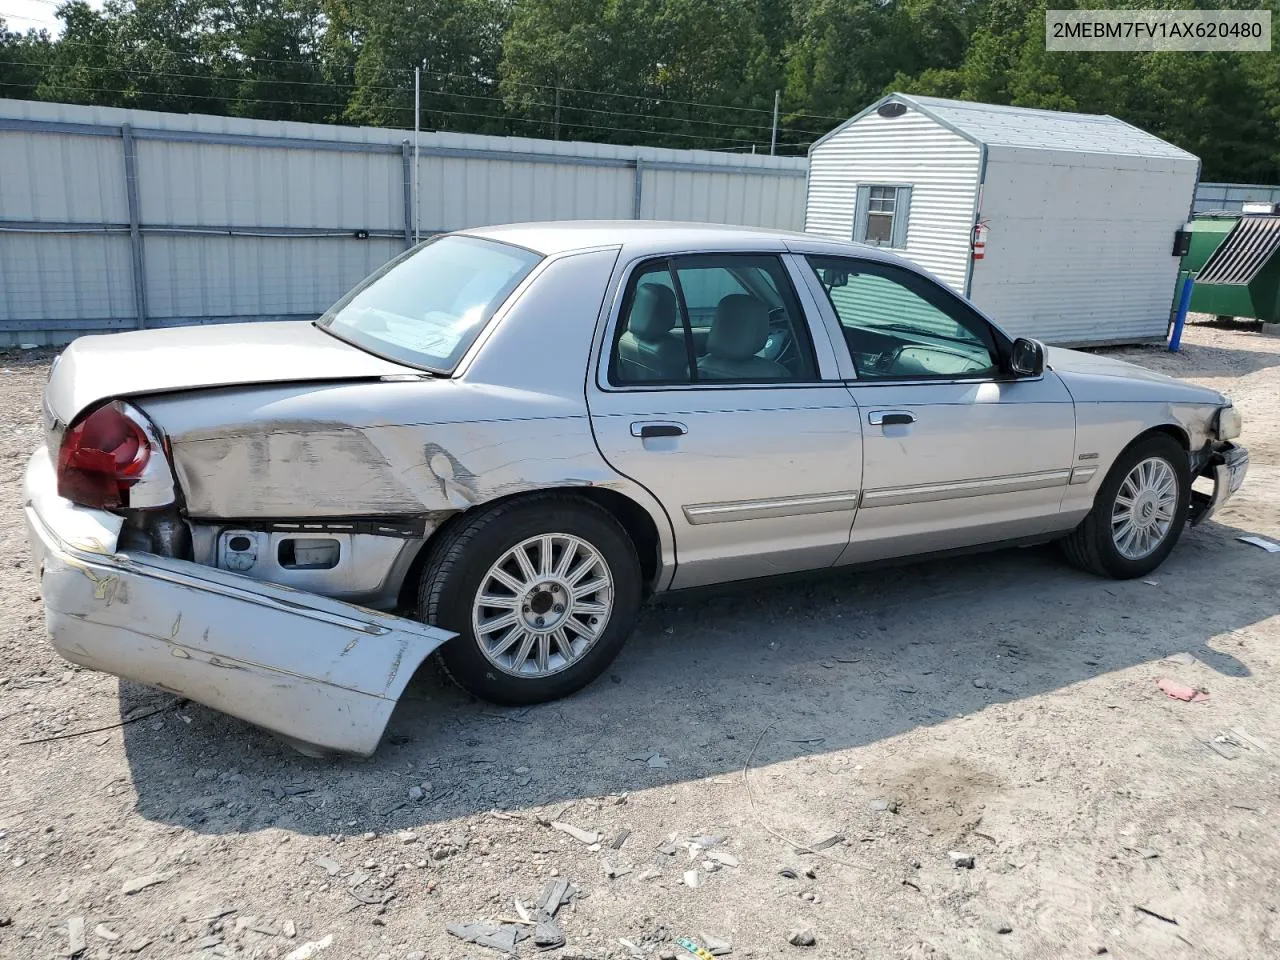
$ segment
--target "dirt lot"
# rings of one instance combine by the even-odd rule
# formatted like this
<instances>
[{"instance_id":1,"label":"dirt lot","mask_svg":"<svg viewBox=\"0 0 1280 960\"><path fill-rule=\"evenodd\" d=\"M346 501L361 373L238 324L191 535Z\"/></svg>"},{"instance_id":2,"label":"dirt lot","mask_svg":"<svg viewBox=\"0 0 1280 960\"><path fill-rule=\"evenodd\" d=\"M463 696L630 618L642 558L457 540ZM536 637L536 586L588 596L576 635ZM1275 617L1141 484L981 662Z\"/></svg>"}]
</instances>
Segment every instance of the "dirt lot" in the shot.
<instances>
[{"instance_id":1,"label":"dirt lot","mask_svg":"<svg viewBox=\"0 0 1280 960\"><path fill-rule=\"evenodd\" d=\"M371 761L305 759L265 734L206 709L63 663L46 644L20 514L20 474L38 439L38 400L48 357L0 356L0 958L62 958L83 941L85 958L497 958L499 953L449 936L445 925L516 916L516 897L529 908L549 879L566 878L582 891L557 914L569 942L551 958L675 957L674 937L731 941L732 957L861 958L1280 957L1280 590L1280 557L1234 540L1244 532L1280 537L1280 341L1243 329L1193 326L1180 356L1154 348L1120 351L1125 359L1225 390L1243 410L1253 465L1245 488L1216 521L1189 533L1152 581L1108 582L1069 570L1050 547L774 586L654 606L611 673L576 698L520 712L474 703L424 670L395 714L388 738ZM1206 703L1176 702L1155 689L1160 676L1209 689ZM543 824L552 819L603 835L603 850ZM116 724L103 732L32 744L22 742ZM724 842L691 852L683 840L709 834ZM814 946L790 945L789 933L810 930ZM953 866L951 851L973 856L973 869ZM817 855L795 851L836 838Z\"/></svg>"}]
</instances>

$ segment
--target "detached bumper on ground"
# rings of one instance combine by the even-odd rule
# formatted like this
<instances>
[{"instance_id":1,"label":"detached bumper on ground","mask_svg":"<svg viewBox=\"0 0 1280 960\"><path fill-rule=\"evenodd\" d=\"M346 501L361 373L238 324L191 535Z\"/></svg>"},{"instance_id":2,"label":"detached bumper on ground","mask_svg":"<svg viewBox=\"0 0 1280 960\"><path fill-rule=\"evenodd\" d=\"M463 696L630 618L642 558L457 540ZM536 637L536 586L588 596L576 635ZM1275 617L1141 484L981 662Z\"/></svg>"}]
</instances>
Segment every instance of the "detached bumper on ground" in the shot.
<instances>
[{"instance_id":1,"label":"detached bumper on ground","mask_svg":"<svg viewBox=\"0 0 1280 960\"><path fill-rule=\"evenodd\" d=\"M364 755L375 751L398 699L423 659L454 634L418 623L189 562L148 554L115 552L122 520L109 513L83 508L57 496L55 475L46 449L32 457L26 473L25 508L33 559L40 579L48 629L55 649L69 661L172 692L272 731L300 745Z\"/></svg>"}]
</instances>

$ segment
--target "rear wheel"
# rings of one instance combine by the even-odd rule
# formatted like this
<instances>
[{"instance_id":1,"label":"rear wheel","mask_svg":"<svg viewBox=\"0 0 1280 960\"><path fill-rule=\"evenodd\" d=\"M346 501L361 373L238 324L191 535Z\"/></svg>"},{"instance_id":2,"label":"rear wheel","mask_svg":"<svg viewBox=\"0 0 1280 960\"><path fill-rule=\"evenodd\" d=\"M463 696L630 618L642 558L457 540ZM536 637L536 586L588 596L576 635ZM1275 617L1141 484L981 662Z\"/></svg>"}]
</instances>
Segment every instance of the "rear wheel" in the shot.
<instances>
[{"instance_id":1,"label":"rear wheel","mask_svg":"<svg viewBox=\"0 0 1280 960\"><path fill-rule=\"evenodd\" d=\"M626 532L611 515L595 505L566 496L549 494L503 503L463 519L433 548L419 586L419 614L423 620L460 634L440 649L440 661L453 680L474 695L496 703L527 704L558 698L578 690L599 675L616 656L633 627L641 596L641 574L636 551Z\"/></svg>"},{"instance_id":2,"label":"rear wheel","mask_svg":"<svg viewBox=\"0 0 1280 960\"><path fill-rule=\"evenodd\" d=\"M1090 513L1062 543L1067 558L1076 566L1099 575L1122 579L1143 576L1158 567L1172 550L1181 533L1189 510L1191 481L1186 451L1172 438L1159 433L1137 441L1121 454L1102 484Z\"/></svg>"}]
</instances>

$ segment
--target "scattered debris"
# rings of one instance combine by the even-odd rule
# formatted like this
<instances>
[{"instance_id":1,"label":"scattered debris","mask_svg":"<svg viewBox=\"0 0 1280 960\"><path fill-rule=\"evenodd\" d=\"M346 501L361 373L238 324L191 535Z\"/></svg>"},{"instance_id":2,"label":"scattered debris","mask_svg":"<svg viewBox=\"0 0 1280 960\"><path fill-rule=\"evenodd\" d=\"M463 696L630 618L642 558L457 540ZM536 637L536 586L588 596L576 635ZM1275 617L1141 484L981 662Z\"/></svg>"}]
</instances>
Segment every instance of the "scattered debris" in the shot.
<instances>
[{"instance_id":1,"label":"scattered debris","mask_svg":"<svg viewBox=\"0 0 1280 960\"><path fill-rule=\"evenodd\" d=\"M1219 755L1228 760L1234 760L1239 755L1238 744L1223 736L1220 735L1212 739L1204 741L1205 745Z\"/></svg>"},{"instance_id":2,"label":"scattered debris","mask_svg":"<svg viewBox=\"0 0 1280 960\"><path fill-rule=\"evenodd\" d=\"M288 919L282 922L282 932L285 937L289 939L295 938L297 931L295 921Z\"/></svg>"},{"instance_id":3,"label":"scattered debris","mask_svg":"<svg viewBox=\"0 0 1280 960\"><path fill-rule=\"evenodd\" d=\"M610 861L606 859L602 861L605 874L609 879L615 879L631 873L633 868L630 866L619 866L615 865Z\"/></svg>"},{"instance_id":4,"label":"scattered debris","mask_svg":"<svg viewBox=\"0 0 1280 960\"><path fill-rule=\"evenodd\" d=\"M721 834L703 834L687 838L687 843L704 850L719 846L725 842L727 837Z\"/></svg>"},{"instance_id":5,"label":"scattered debris","mask_svg":"<svg viewBox=\"0 0 1280 960\"><path fill-rule=\"evenodd\" d=\"M128 895L135 894L147 888L164 882L171 878L172 874L168 873L155 873L134 878L125 882L121 889L123 894Z\"/></svg>"},{"instance_id":6,"label":"scattered debris","mask_svg":"<svg viewBox=\"0 0 1280 960\"><path fill-rule=\"evenodd\" d=\"M698 873L696 869L692 869L684 872L683 877L683 881L685 885L691 888L696 888L700 886L701 881Z\"/></svg>"},{"instance_id":7,"label":"scattered debris","mask_svg":"<svg viewBox=\"0 0 1280 960\"><path fill-rule=\"evenodd\" d=\"M708 858L724 866L735 867L739 866L739 860L737 856L725 849L718 848L708 851Z\"/></svg>"},{"instance_id":8,"label":"scattered debris","mask_svg":"<svg viewBox=\"0 0 1280 960\"><path fill-rule=\"evenodd\" d=\"M553 917L562 905L568 904L579 893L578 888L572 885L565 878L554 878L546 883L535 904L538 911L542 914Z\"/></svg>"},{"instance_id":9,"label":"scattered debris","mask_svg":"<svg viewBox=\"0 0 1280 960\"><path fill-rule=\"evenodd\" d=\"M530 936L529 931L520 925L512 924L499 924L481 921L467 924L451 924L446 926L447 932L465 942L474 944L508 954L514 952L517 943Z\"/></svg>"},{"instance_id":10,"label":"scattered debris","mask_svg":"<svg viewBox=\"0 0 1280 960\"><path fill-rule=\"evenodd\" d=\"M1146 579L1141 582L1147 585L1154 586L1158 586L1160 581L1152 579Z\"/></svg>"},{"instance_id":11,"label":"scattered debris","mask_svg":"<svg viewBox=\"0 0 1280 960\"><path fill-rule=\"evenodd\" d=\"M581 842L589 845L601 842L602 837L599 833L583 830L570 824L559 821L553 821L549 824L552 828L564 833Z\"/></svg>"},{"instance_id":12,"label":"scattered debris","mask_svg":"<svg viewBox=\"0 0 1280 960\"><path fill-rule=\"evenodd\" d=\"M1275 553L1280 552L1280 545L1274 542L1259 536L1254 535L1238 536L1237 540L1259 547L1269 553Z\"/></svg>"},{"instance_id":13,"label":"scattered debris","mask_svg":"<svg viewBox=\"0 0 1280 960\"><path fill-rule=\"evenodd\" d=\"M657 847L656 851L661 854L668 856L673 856L677 853L679 848L673 843L669 841L667 841Z\"/></svg>"},{"instance_id":14,"label":"scattered debris","mask_svg":"<svg viewBox=\"0 0 1280 960\"><path fill-rule=\"evenodd\" d=\"M336 876L339 872L341 868L340 864L336 861L325 857L318 857L313 862L325 870L329 876Z\"/></svg>"},{"instance_id":15,"label":"scattered debris","mask_svg":"<svg viewBox=\"0 0 1280 960\"><path fill-rule=\"evenodd\" d=\"M108 942L115 942L119 940L121 935L113 931L102 923L95 926L94 932L96 936Z\"/></svg>"},{"instance_id":16,"label":"scattered debris","mask_svg":"<svg viewBox=\"0 0 1280 960\"><path fill-rule=\"evenodd\" d=\"M609 844L612 849L617 850L621 850L631 832L630 828L623 827Z\"/></svg>"},{"instance_id":17,"label":"scattered debris","mask_svg":"<svg viewBox=\"0 0 1280 960\"><path fill-rule=\"evenodd\" d=\"M949 851L949 856L954 868L959 869L974 869L975 863L974 857L968 853L960 851Z\"/></svg>"},{"instance_id":18,"label":"scattered debris","mask_svg":"<svg viewBox=\"0 0 1280 960\"><path fill-rule=\"evenodd\" d=\"M669 759L659 754L654 754L647 758L647 765L651 768L667 768L669 765Z\"/></svg>"},{"instance_id":19,"label":"scattered debris","mask_svg":"<svg viewBox=\"0 0 1280 960\"><path fill-rule=\"evenodd\" d=\"M816 945L816 937L811 929L806 928L804 929L795 929L790 931L787 936L787 940L791 945L801 947L810 947Z\"/></svg>"},{"instance_id":20,"label":"scattered debris","mask_svg":"<svg viewBox=\"0 0 1280 960\"><path fill-rule=\"evenodd\" d=\"M414 785L409 788L408 795L410 800L415 801L419 801L423 800L426 794L420 785Z\"/></svg>"},{"instance_id":21,"label":"scattered debris","mask_svg":"<svg viewBox=\"0 0 1280 960\"><path fill-rule=\"evenodd\" d=\"M518 898L514 898L513 903L516 913L523 922L527 924L535 922L532 915L524 905L522 901Z\"/></svg>"},{"instance_id":22,"label":"scattered debris","mask_svg":"<svg viewBox=\"0 0 1280 960\"><path fill-rule=\"evenodd\" d=\"M1142 905L1135 904L1134 909L1142 913L1172 925L1179 925L1177 920Z\"/></svg>"},{"instance_id":23,"label":"scattered debris","mask_svg":"<svg viewBox=\"0 0 1280 960\"><path fill-rule=\"evenodd\" d=\"M830 848L844 841L845 839L844 835L839 833L831 833L822 837L816 841L807 848L802 847L798 847L799 852L820 851Z\"/></svg>"},{"instance_id":24,"label":"scattered debris","mask_svg":"<svg viewBox=\"0 0 1280 960\"><path fill-rule=\"evenodd\" d=\"M690 939L685 937L681 937L676 940L676 944L685 952L692 955L700 960L709 960L713 955L707 950L703 948ZM670 956L674 957L674 951L672 951Z\"/></svg>"},{"instance_id":25,"label":"scattered debris","mask_svg":"<svg viewBox=\"0 0 1280 960\"><path fill-rule=\"evenodd\" d=\"M989 687L988 683L985 679L979 678L972 679L972 685L976 688L981 689L985 689Z\"/></svg>"},{"instance_id":26,"label":"scattered debris","mask_svg":"<svg viewBox=\"0 0 1280 960\"><path fill-rule=\"evenodd\" d=\"M655 879L663 875L661 871L654 867L647 867L637 875L637 881L647 881Z\"/></svg>"},{"instance_id":27,"label":"scattered debris","mask_svg":"<svg viewBox=\"0 0 1280 960\"><path fill-rule=\"evenodd\" d=\"M76 957L85 950L87 945L86 934L86 924L84 918L79 916L68 917L67 924L68 946L67 957Z\"/></svg>"},{"instance_id":28,"label":"scattered debris","mask_svg":"<svg viewBox=\"0 0 1280 960\"><path fill-rule=\"evenodd\" d=\"M307 941L286 955L285 960L310 960L318 954L332 945L334 938L333 934L328 934L318 941Z\"/></svg>"},{"instance_id":29,"label":"scattered debris","mask_svg":"<svg viewBox=\"0 0 1280 960\"><path fill-rule=\"evenodd\" d=\"M704 931L700 931L699 936L706 950L714 956L719 956L726 955L732 952L732 946L731 941Z\"/></svg>"},{"instance_id":30,"label":"scattered debris","mask_svg":"<svg viewBox=\"0 0 1280 960\"><path fill-rule=\"evenodd\" d=\"M788 868L783 868L778 871L779 875L785 878L793 880L798 880L799 876L795 870Z\"/></svg>"},{"instance_id":31,"label":"scattered debris","mask_svg":"<svg viewBox=\"0 0 1280 960\"><path fill-rule=\"evenodd\" d=\"M1188 702L1201 702L1208 699L1208 691L1202 688L1194 688L1186 686L1168 678L1159 678L1156 683L1157 688L1172 698Z\"/></svg>"},{"instance_id":32,"label":"scattered debris","mask_svg":"<svg viewBox=\"0 0 1280 960\"><path fill-rule=\"evenodd\" d=\"M403 844L411 844L417 842L418 838L416 834L411 831L405 831L397 832L397 839Z\"/></svg>"},{"instance_id":33,"label":"scattered debris","mask_svg":"<svg viewBox=\"0 0 1280 960\"><path fill-rule=\"evenodd\" d=\"M566 942L566 938L562 929L553 918L548 916L538 921L533 934L535 945L542 949L553 949L564 946Z\"/></svg>"},{"instance_id":34,"label":"scattered debris","mask_svg":"<svg viewBox=\"0 0 1280 960\"><path fill-rule=\"evenodd\" d=\"M868 805L868 810L873 813L886 812L894 814L898 813L900 806L899 802L895 799L878 798L871 801Z\"/></svg>"},{"instance_id":35,"label":"scattered debris","mask_svg":"<svg viewBox=\"0 0 1280 960\"><path fill-rule=\"evenodd\" d=\"M1263 742L1248 733L1239 726L1231 728L1230 732L1242 742L1264 753L1270 753L1269 747Z\"/></svg>"},{"instance_id":36,"label":"scattered debris","mask_svg":"<svg viewBox=\"0 0 1280 960\"><path fill-rule=\"evenodd\" d=\"M1012 933L1013 929L1012 925L1008 921L1002 920L997 920L992 923L992 928L994 932L1000 935L1004 935Z\"/></svg>"}]
</instances>

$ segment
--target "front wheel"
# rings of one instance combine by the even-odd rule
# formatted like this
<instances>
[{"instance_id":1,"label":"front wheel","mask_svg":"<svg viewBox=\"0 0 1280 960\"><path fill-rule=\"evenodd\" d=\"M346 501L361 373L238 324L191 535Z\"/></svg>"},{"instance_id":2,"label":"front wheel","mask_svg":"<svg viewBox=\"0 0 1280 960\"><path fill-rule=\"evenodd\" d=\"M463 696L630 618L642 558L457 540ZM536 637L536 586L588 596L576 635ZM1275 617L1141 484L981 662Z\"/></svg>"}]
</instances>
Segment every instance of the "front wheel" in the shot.
<instances>
[{"instance_id":1,"label":"front wheel","mask_svg":"<svg viewBox=\"0 0 1280 960\"><path fill-rule=\"evenodd\" d=\"M499 504L460 520L432 550L419 587L420 619L459 634L440 649L440 660L447 673L468 692L491 702L516 705L543 702L573 693L598 676L617 655L633 627L641 597L641 573L635 549L625 530L611 515L589 502L559 495L544 495Z\"/></svg>"},{"instance_id":2,"label":"front wheel","mask_svg":"<svg viewBox=\"0 0 1280 960\"><path fill-rule=\"evenodd\" d=\"M1092 511L1061 544L1071 564L1102 576L1125 579L1143 576L1157 568L1171 552L1183 529L1189 510L1191 482L1187 452L1174 440L1166 435L1153 435L1135 442L1120 455L1100 487Z\"/></svg>"}]
</instances>

